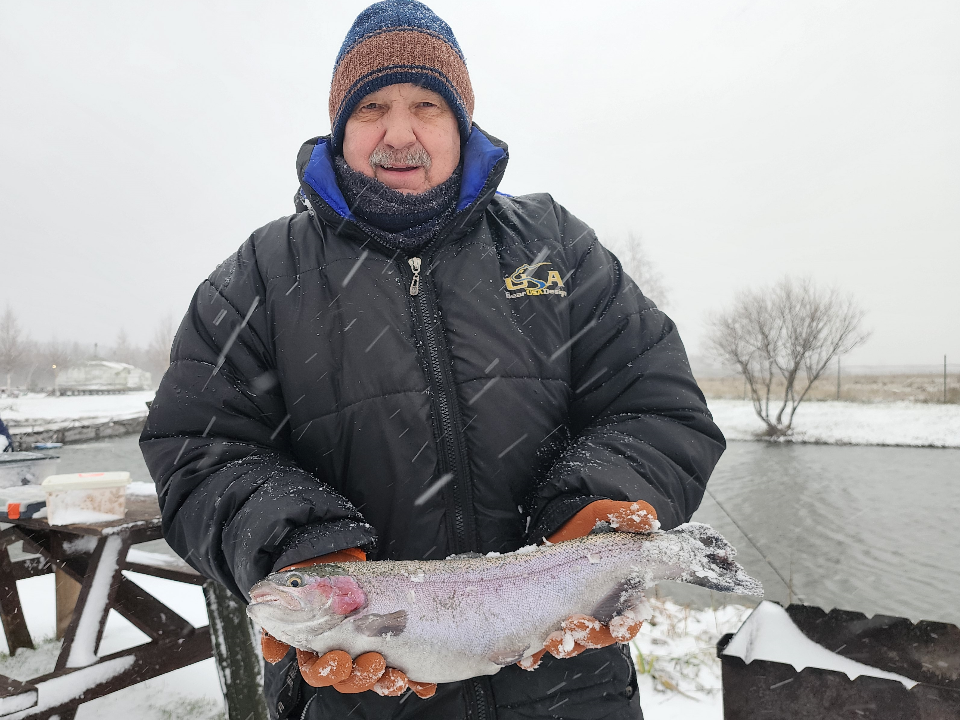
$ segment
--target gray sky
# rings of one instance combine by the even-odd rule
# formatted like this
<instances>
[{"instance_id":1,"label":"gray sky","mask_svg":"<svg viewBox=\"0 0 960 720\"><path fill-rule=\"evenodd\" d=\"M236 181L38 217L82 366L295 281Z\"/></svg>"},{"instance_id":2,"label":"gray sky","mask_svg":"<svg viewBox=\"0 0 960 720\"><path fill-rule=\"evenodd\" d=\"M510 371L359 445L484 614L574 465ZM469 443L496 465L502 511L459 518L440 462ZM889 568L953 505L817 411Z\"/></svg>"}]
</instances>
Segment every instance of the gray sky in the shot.
<instances>
[{"instance_id":1,"label":"gray sky","mask_svg":"<svg viewBox=\"0 0 960 720\"><path fill-rule=\"evenodd\" d=\"M434 0L430 5L452 26L466 55L477 99L475 121L510 144L511 162L501 189L512 194L548 191L612 245L629 231L640 235L671 290L669 307L692 353L701 352L705 314L728 302L737 290L773 281L789 272L849 290L867 310L873 338L848 358L851 363L939 363L944 353L960 358L960 2L930 0L675 0L608 2ZM10 302L35 339L74 339L111 346L122 326L136 342L146 342L163 314L181 317L198 283L257 227L292 211L295 155L303 139L328 132L327 98L333 59L352 20L367 3L329 0L250 2L0 2L0 303Z\"/></svg>"}]
</instances>

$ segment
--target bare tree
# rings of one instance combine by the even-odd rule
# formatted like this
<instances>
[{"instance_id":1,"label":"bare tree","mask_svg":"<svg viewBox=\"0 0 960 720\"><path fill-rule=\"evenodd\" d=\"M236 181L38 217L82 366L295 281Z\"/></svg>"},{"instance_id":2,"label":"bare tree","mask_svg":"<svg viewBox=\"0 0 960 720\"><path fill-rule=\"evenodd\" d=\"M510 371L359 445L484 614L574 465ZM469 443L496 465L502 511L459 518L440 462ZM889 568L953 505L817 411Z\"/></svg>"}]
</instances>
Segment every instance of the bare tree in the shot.
<instances>
[{"instance_id":1,"label":"bare tree","mask_svg":"<svg viewBox=\"0 0 960 720\"><path fill-rule=\"evenodd\" d=\"M11 375L22 366L29 350L29 343L11 307L8 304L0 320L0 373L6 374L6 388L8 395L11 390Z\"/></svg>"},{"instance_id":2,"label":"bare tree","mask_svg":"<svg viewBox=\"0 0 960 720\"><path fill-rule=\"evenodd\" d=\"M169 366L171 350L176 330L172 316L167 313L158 323L155 329L153 337L147 349L147 366L157 383Z\"/></svg>"},{"instance_id":3,"label":"bare tree","mask_svg":"<svg viewBox=\"0 0 960 720\"><path fill-rule=\"evenodd\" d=\"M54 339L44 344L40 349L39 353L45 372L49 373L48 377L53 376L55 392L59 373L81 359L83 354L78 342L70 343Z\"/></svg>"},{"instance_id":4,"label":"bare tree","mask_svg":"<svg viewBox=\"0 0 960 720\"><path fill-rule=\"evenodd\" d=\"M118 333L116 343L112 353L113 357L116 361L133 365L137 365L137 359L138 349L130 343L129 337L122 327Z\"/></svg>"},{"instance_id":5,"label":"bare tree","mask_svg":"<svg viewBox=\"0 0 960 720\"><path fill-rule=\"evenodd\" d=\"M713 355L723 363L736 367L744 377L750 390L755 412L766 425L767 435L778 438L790 432L796 411L815 381L821 376L832 360L865 342L870 333L861 329L864 312L852 298L842 295L837 288L820 289L810 280L785 278L769 288L740 292L731 308L710 318L708 342ZM779 376L785 384L782 399L774 396L774 382Z\"/></svg>"},{"instance_id":6,"label":"bare tree","mask_svg":"<svg viewBox=\"0 0 960 720\"><path fill-rule=\"evenodd\" d=\"M662 309L667 305L669 292L662 273L657 269L650 259L649 254L639 235L629 232L625 242L619 244L623 248L618 254L620 260L627 273L637 284L645 296L649 297Z\"/></svg>"}]
</instances>

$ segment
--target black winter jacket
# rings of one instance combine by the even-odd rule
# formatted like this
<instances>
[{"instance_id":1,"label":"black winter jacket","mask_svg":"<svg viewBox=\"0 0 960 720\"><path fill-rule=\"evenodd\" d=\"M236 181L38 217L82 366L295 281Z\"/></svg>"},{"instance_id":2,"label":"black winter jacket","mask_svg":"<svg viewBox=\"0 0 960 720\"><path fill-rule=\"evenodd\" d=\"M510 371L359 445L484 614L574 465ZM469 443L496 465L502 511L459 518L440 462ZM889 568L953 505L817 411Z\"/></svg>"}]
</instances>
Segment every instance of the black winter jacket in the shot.
<instances>
[{"instance_id":1,"label":"black winter jacket","mask_svg":"<svg viewBox=\"0 0 960 720\"><path fill-rule=\"evenodd\" d=\"M457 213L436 241L414 258L393 252L360 230L335 183L327 137L307 142L298 158L300 213L270 223L256 232L200 286L175 338L171 358L141 438L142 451L158 487L165 538L194 568L244 597L253 584L279 567L348 547L364 547L373 559L441 558L465 551L510 551L548 535L592 499L646 500L667 528L686 522L695 511L725 443L692 376L676 327L641 292L591 230L546 195L510 197L496 193L507 162L506 145L475 128L464 148L464 175ZM274 668L267 687L271 705L312 704L308 717L376 717L431 717L429 707L445 708L436 717L542 717L563 692L546 693L574 668L572 660L551 662L532 674L510 667L496 676L443 687L434 701L384 699L372 694L304 693L297 678L284 686L286 663ZM638 717L628 673L616 648L586 653L577 663L604 671L565 706L590 706L591 691L610 706L600 717Z\"/></svg>"}]
</instances>

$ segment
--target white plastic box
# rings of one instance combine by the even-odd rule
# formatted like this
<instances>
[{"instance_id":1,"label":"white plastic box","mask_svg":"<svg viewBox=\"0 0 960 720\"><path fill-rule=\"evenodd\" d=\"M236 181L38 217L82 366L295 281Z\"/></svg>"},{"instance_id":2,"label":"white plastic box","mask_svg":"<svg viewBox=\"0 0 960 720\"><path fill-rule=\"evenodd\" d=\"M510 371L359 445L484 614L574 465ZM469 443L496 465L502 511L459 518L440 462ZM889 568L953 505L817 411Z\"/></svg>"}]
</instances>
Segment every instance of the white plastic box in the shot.
<instances>
[{"instance_id":1,"label":"white plastic box","mask_svg":"<svg viewBox=\"0 0 960 720\"><path fill-rule=\"evenodd\" d=\"M125 501L126 487L130 482L129 472L96 472L48 476L41 485L46 493L47 501L47 520L50 525L60 525L98 523L121 519L125 516Z\"/></svg>"}]
</instances>

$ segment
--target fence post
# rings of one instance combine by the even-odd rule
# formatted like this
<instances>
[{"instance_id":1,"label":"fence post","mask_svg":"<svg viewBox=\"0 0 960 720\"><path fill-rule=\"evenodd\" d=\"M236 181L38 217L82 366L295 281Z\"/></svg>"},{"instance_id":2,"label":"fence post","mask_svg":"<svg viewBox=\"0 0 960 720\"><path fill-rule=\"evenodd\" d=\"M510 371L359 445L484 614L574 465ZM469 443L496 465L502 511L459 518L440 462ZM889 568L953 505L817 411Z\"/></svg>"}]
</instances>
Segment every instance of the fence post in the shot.
<instances>
[{"instance_id":1,"label":"fence post","mask_svg":"<svg viewBox=\"0 0 960 720\"><path fill-rule=\"evenodd\" d=\"M270 720L263 695L263 662L258 650L259 638L246 614L244 605L223 586L215 581L207 581L203 587L210 623L210 634L225 704L228 720Z\"/></svg>"},{"instance_id":2,"label":"fence post","mask_svg":"<svg viewBox=\"0 0 960 720\"><path fill-rule=\"evenodd\" d=\"M836 400L840 401L841 391L841 359L839 355L837 361L837 385Z\"/></svg>"}]
</instances>

